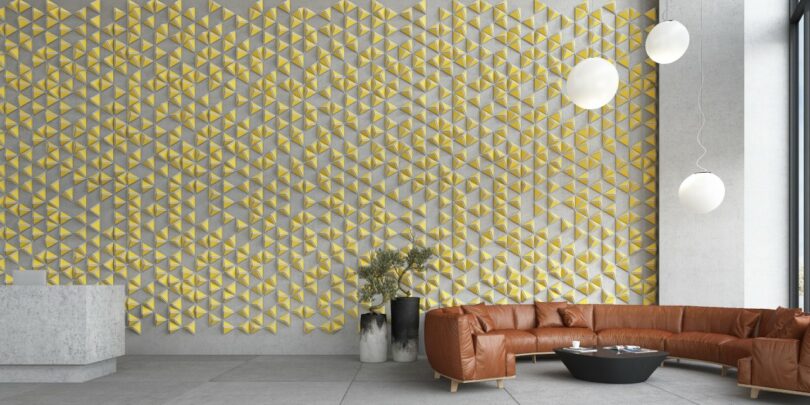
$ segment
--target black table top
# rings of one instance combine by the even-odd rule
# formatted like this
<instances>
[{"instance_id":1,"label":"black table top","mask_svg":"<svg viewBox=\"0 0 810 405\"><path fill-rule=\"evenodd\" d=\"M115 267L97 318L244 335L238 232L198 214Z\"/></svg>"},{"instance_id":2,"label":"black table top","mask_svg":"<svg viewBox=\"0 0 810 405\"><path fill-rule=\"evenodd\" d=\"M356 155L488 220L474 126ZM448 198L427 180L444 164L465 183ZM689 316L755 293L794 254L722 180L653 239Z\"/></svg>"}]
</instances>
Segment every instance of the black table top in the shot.
<instances>
[{"instance_id":1,"label":"black table top","mask_svg":"<svg viewBox=\"0 0 810 405\"><path fill-rule=\"evenodd\" d=\"M663 358L668 356L668 353L664 351L660 351L641 353L633 353L624 351L620 352L614 349L610 349L603 347L598 347L596 352L589 352L581 353L565 350L562 348L554 349L554 352L559 355L563 354L567 355L589 357L604 359L633 359L655 357L659 357Z\"/></svg>"}]
</instances>

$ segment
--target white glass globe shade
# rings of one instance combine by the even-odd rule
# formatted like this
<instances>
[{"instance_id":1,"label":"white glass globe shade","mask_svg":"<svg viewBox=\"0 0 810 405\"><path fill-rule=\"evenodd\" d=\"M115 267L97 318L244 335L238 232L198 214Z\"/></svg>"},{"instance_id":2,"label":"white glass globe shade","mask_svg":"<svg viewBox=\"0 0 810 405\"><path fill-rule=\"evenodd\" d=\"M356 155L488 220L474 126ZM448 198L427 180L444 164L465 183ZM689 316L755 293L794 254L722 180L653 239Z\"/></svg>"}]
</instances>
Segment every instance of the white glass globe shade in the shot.
<instances>
[{"instance_id":1,"label":"white glass globe shade","mask_svg":"<svg viewBox=\"0 0 810 405\"><path fill-rule=\"evenodd\" d=\"M596 109L601 107L608 103L615 95L618 89L619 81L619 77L618 72L612 63L602 58L588 58L580 62L569 72L566 85L566 95L579 107L585 109Z\"/></svg>"},{"instance_id":2,"label":"white glass globe shade","mask_svg":"<svg viewBox=\"0 0 810 405\"><path fill-rule=\"evenodd\" d=\"M651 30L646 39L645 48L648 55L652 60L660 64L669 64L679 59L684 54L688 47L690 38L689 33L685 26L677 21L671 20L659 23Z\"/></svg>"},{"instance_id":3,"label":"white glass globe shade","mask_svg":"<svg viewBox=\"0 0 810 405\"><path fill-rule=\"evenodd\" d=\"M678 193L681 204L685 206L694 212L699 213L707 213L715 209L722 203L725 193L725 189L723 181L715 174L708 172L693 173L681 183Z\"/></svg>"}]
</instances>

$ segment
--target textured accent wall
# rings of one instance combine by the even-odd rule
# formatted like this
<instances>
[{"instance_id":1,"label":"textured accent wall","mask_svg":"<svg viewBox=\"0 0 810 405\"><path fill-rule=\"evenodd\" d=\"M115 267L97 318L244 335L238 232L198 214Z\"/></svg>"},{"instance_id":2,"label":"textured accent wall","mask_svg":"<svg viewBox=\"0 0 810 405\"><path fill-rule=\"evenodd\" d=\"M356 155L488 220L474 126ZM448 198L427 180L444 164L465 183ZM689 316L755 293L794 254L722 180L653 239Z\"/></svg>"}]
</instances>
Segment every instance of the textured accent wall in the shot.
<instances>
[{"instance_id":1,"label":"textured accent wall","mask_svg":"<svg viewBox=\"0 0 810 405\"><path fill-rule=\"evenodd\" d=\"M374 1L340 1L322 10L256 3L243 14L211 1L206 8L161 1L128 2L125 9L108 10L98 0L71 12L50 1L40 8L15 0L0 9L0 181L1 273L16 268L46 270L51 284L126 284L128 327L137 333L148 327L193 334L201 327L248 334L288 327L331 333L355 324L359 312L356 268L376 246L404 247L411 232L419 243L437 247L437 271L406 280L422 295L425 308L479 300L495 303L565 300L578 302L655 303L657 286L656 205L656 69L643 52L643 37L656 20L656 9L621 8L612 2L590 10L585 2L560 11L540 3L451 2L445 8L422 1L396 11ZM598 54L615 62L622 81L615 101L597 112L577 109L563 94L564 77L578 59Z\"/></svg>"}]
</instances>

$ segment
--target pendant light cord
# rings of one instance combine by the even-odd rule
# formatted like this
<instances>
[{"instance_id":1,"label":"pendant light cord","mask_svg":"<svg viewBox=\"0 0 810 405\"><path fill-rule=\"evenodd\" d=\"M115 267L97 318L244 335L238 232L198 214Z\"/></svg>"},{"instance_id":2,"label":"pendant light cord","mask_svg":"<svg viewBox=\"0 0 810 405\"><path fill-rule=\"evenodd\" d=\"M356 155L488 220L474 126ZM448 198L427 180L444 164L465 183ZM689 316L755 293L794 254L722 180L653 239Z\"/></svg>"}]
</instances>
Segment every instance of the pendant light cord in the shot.
<instances>
[{"instance_id":1,"label":"pendant light cord","mask_svg":"<svg viewBox=\"0 0 810 405\"><path fill-rule=\"evenodd\" d=\"M700 5L700 44L699 65L701 77L700 80L698 105L698 109L700 118L700 125L697 133L696 140L702 150L702 154L696 159L696 166L703 172L710 172L699 163L707 153L707 149L702 142L701 137L706 121L702 106L704 81L703 58L703 46L704 48L703 35L704 31L703 24L703 0L701 0Z\"/></svg>"}]
</instances>

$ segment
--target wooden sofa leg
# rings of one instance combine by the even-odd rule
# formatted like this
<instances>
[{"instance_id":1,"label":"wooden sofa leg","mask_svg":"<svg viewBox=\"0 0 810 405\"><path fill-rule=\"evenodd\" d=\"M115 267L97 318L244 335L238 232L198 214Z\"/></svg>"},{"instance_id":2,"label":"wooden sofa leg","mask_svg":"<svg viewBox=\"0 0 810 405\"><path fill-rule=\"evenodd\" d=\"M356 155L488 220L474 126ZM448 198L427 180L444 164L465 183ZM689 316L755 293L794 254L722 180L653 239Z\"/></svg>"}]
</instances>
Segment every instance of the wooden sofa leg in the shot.
<instances>
[{"instance_id":1,"label":"wooden sofa leg","mask_svg":"<svg viewBox=\"0 0 810 405\"><path fill-rule=\"evenodd\" d=\"M450 392L453 393L457 392L458 388L458 381L452 380L451 381Z\"/></svg>"},{"instance_id":2,"label":"wooden sofa leg","mask_svg":"<svg viewBox=\"0 0 810 405\"><path fill-rule=\"evenodd\" d=\"M727 377L728 368L727 366L721 366L721 376L725 377L726 375Z\"/></svg>"},{"instance_id":3,"label":"wooden sofa leg","mask_svg":"<svg viewBox=\"0 0 810 405\"><path fill-rule=\"evenodd\" d=\"M503 389L504 387L504 380L502 379L498 379L497 382L497 386L499 389Z\"/></svg>"},{"instance_id":4,"label":"wooden sofa leg","mask_svg":"<svg viewBox=\"0 0 810 405\"><path fill-rule=\"evenodd\" d=\"M750 394L750 398L753 399L757 399L759 394L760 390L759 388L751 388Z\"/></svg>"},{"instance_id":5,"label":"wooden sofa leg","mask_svg":"<svg viewBox=\"0 0 810 405\"><path fill-rule=\"evenodd\" d=\"M439 372L434 371L434 379L438 380L441 376Z\"/></svg>"},{"instance_id":6,"label":"wooden sofa leg","mask_svg":"<svg viewBox=\"0 0 810 405\"><path fill-rule=\"evenodd\" d=\"M536 363L536 355L533 355L532 357L533 363Z\"/></svg>"}]
</instances>

